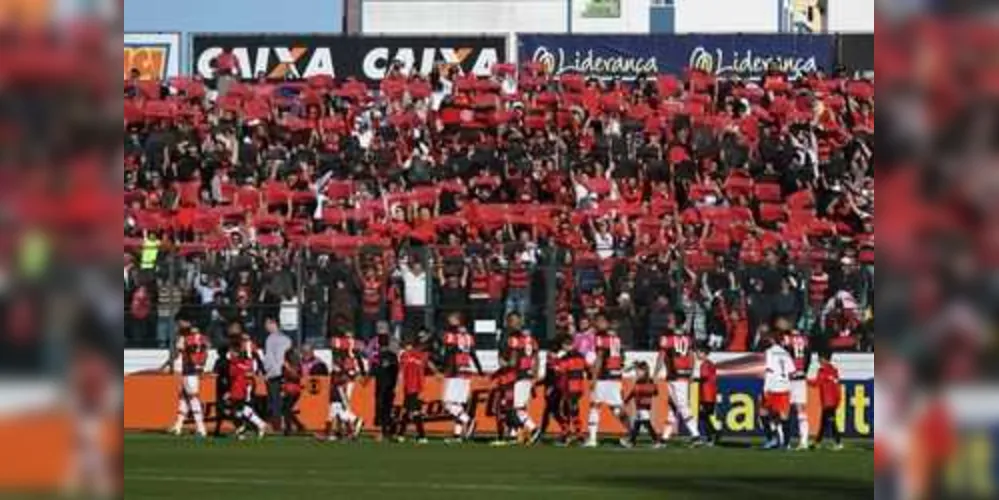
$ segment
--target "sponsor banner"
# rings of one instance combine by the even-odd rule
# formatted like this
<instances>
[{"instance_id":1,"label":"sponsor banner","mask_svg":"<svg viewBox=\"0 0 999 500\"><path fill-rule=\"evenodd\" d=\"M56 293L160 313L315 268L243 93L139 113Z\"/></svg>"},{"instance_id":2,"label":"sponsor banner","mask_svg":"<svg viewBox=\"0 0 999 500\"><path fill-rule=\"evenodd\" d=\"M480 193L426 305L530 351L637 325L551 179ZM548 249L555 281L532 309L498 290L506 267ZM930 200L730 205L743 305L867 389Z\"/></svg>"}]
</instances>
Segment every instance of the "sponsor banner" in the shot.
<instances>
[{"instance_id":1,"label":"sponsor banner","mask_svg":"<svg viewBox=\"0 0 999 500\"><path fill-rule=\"evenodd\" d=\"M873 34L844 34L839 36L839 64L853 72L865 74L873 74L875 61L874 56L875 43Z\"/></svg>"},{"instance_id":2,"label":"sponsor banner","mask_svg":"<svg viewBox=\"0 0 999 500\"><path fill-rule=\"evenodd\" d=\"M504 37L344 37L333 35L231 35L197 34L192 37L192 73L208 78L212 77L212 62L226 49L231 49L239 65L242 79L250 79L263 75L272 80L297 80L319 75L327 75L346 78L351 76L370 83L383 79L394 61L400 62L405 71L427 74L438 64L459 65L463 71L481 75L489 74L493 65L506 61L506 43Z\"/></svg>"},{"instance_id":3,"label":"sponsor banner","mask_svg":"<svg viewBox=\"0 0 999 500\"><path fill-rule=\"evenodd\" d=\"M176 415L176 398L182 381L179 376L149 374L126 376L124 385L125 391L124 428L130 430L165 430L171 425ZM716 420L728 435L748 436L760 433L758 418L762 381L752 378L733 378L720 380L721 401L718 407ZM873 382L846 382L843 387L845 401L836 416L848 437L869 437L873 436ZM327 378L311 378L306 381L301 399L296 410L299 419L309 431L319 432L328 418L329 387ZM489 435L496 431L495 397L487 377L472 378L468 411L476 419L480 434ZM453 420L442 402L444 380L429 377L422 398L429 432L445 435L453 431ZM352 404L354 412L364 419L369 430L373 430L375 389L374 382L357 383L354 390ZM208 421L213 425L218 415L214 376L208 375L202 381L201 392ZM667 419L666 382L661 382L659 389L660 395L653 410L654 425L659 430ZM601 419L601 434L623 435L626 429L605 409ZM543 388L537 386L528 411L537 422L543 416L545 400ZM265 383L260 379L256 385L255 406L262 411L266 404ZM810 403L808 412L814 433L818 432L819 407ZM699 406L697 384L691 386L691 407L696 418ZM402 395L398 394L392 414L401 415ZM589 396L583 398L580 415L586 416L589 406ZM626 394L633 384L627 380L622 383ZM810 402L818 401L816 394L810 394Z\"/></svg>"},{"instance_id":4,"label":"sponsor banner","mask_svg":"<svg viewBox=\"0 0 999 500\"><path fill-rule=\"evenodd\" d=\"M131 70L138 69L141 80L161 80L180 75L180 35L163 33L124 33L124 80L129 79Z\"/></svg>"},{"instance_id":5,"label":"sponsor banner","mask_svg":"<svg viewBox=\"0 0 999 500\"><path fill-rule=\"evenodd\" d=\"M704 70L717 75L750 77L761 76L772 63L792 74L799 74L820 69L831 70L836 60L836 37L829 35L596 35L586 36L564 35L520 35L519 40L519 55L522 62L533 61L543 64L547 69L557 74L576 72L603 78L634 78L641 74L651 75L661 73L681 74L688 67Z\"/></svg>"}]
</instances>

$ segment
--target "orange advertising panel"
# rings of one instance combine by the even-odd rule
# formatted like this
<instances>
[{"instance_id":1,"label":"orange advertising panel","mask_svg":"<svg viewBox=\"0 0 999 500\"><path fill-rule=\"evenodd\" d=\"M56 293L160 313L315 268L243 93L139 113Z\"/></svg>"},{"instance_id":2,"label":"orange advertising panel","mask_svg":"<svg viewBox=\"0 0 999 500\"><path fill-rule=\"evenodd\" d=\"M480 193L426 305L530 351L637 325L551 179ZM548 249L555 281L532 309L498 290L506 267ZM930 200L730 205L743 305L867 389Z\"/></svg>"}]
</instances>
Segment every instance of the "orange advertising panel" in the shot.
<instances>
[{"instance_id":1,"label":"orange advertising panel","mask_svg":"<svg viewBox=\"0 0 999 500\"><path fill-rule=\"evenodd\" d=\"M177 409L177 397L181 383L180 376L153 374L127 376L124 383L125 397L124 428L128 430L165 430L173 423ZM298 418L308 430L317 432L322 430L329 414L329 387L327 378L313 378L307 380L301 399L296 409ZM717 420L726 432L739 433L752 433L757 427L758 396L740 393L722 396L731 398L727 409ZM443 379L429 378L422 396L428 432L436 434L450 434L453 429L453 421L442 403ZM479 377L473 379L468 411L477 421L479 431L485 434L495 432L495 417L489 378ZM373 430L375 387L373 381L356 384L352 402L354 412L364 419L369 430ZM202 379L201 392L209 425L217 419L214 375ZM665 422L667 414L666 383L660 383L660 395L653 410L654 423L657 429ZM544 412L544 390L537 386L528 411L537 422ZM601 434L623 434L626 430L605 410L601 420ZM256 408L266 407L266 389L262 379L256 385ZM809 416L814 431L818 431L819 409L814 405L810 405ZM696 413L698 407L697 384L691 385L691 409ZM401 414L402 396L397 394L394 416ZM584 418L589 409L589 397L584 397L581 410ZM623 382L625 394L631 389L631 383L627 381ZM818 401L814 394L810 394L810 401Z\"/></svg>"}]
</instances>

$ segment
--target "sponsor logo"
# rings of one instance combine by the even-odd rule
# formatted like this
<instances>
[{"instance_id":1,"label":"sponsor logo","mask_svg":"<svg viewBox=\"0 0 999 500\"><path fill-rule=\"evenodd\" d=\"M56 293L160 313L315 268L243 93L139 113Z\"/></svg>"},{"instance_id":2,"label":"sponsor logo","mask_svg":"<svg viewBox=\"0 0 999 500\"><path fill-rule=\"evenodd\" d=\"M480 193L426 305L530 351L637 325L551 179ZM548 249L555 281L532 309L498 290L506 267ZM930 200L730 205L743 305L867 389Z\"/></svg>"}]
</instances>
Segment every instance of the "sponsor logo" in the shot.
<instances>
[{"instance_id":1,"label":"sponsor logo","mask_svg":"<svg viewBox=\"0 0 999 500\"><path fill-rule=\"evenodd\" d=\"M776 65L779 70L791 74L801 74L818 70L819 65L815 56L805 57L774 54L760 54L751 50L726 52L721 49L712 50L702 46L698 46L691 51L689 58L689 66L694 69L701 70L711 74L722 75L757 75L765 73L772 65Z\"/></svg>"},{"instance_id":2,"label":"sponsor logo","mask_svg":"<svg viewBox=\"0 0 999 500\"><path fill-rule=\"evenodd\" d=\"M600 56L595 54L594 50L576 51L567 53L564 49L550 49L543 46L537 49L532 57L534 61L541 64L549 72L553 74L561 74L571 72L604 76L636 77L640 73L653 74L660 72L656 57Z\"/></svg>"},{"instance_id":3,"label":"sponsor logo","mask_svg":"<svg viewBox=\"0 0 999 500\"><path fill-rule=\"evenodd\" d=\"M422 49L406 48L391 49L387 47L379 47L369 50L363 59L362 68L365 77L372 80L379 80L385 77L394 62L400 63L404 72L408 73L415 72L425 75L429 74L437 64L443 64L459 66L465 71L478 75L488 75L493 65L499 63L499 58L496 48L434 48L430 47Z\"/></svg>"},{"instance_id":4,"label":"sponsor logo","mask_svg":"<svg viewBox=\"0 0 999 500\"><path fill-rule=\"evenodd\" d=\"M170 44L126 44L124 47L123 62L124 80L130 79L131 70L138 70L140 80L161 80L167 77L171 46Z\"/></svg>"},{"instance_id":5,"label":"sponsor logo","mask_svg":"<svg viewBox=\"0 0 999 500\"><path fill-rule=\"evenodd\" d=\"M269 79L279 80L294 79L304 79L321 75L335 76L332 49L328 47L265 47L254 48L238 47L231 50L237 62L242 79L251 79L263 74ZM223 53L222 47L210 47L201 52L196 63L197 73L206 78L211 78L214 74L212 62Z\"/></svg>"}]
</instances>

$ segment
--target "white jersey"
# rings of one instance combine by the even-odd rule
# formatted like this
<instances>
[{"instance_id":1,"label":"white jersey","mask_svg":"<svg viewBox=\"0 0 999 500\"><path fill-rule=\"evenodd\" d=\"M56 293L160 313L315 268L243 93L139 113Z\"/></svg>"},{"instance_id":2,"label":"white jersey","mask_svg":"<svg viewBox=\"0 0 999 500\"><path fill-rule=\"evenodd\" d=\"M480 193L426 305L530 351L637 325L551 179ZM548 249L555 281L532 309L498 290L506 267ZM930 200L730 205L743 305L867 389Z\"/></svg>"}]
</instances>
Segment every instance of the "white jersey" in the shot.
<instances>
[{"instance_id":1,"label":"white jersey","mask_svg":"<svg viewBox=\"0 0 999 500\"><path fill-rule=\"evenodd\" d=\"M796 370L794 361L788 352L782 346L775 345L766 350L765 355L764 393L789 393L791 390L791 381L790 377Z\"/></svg>"}]
</instances>

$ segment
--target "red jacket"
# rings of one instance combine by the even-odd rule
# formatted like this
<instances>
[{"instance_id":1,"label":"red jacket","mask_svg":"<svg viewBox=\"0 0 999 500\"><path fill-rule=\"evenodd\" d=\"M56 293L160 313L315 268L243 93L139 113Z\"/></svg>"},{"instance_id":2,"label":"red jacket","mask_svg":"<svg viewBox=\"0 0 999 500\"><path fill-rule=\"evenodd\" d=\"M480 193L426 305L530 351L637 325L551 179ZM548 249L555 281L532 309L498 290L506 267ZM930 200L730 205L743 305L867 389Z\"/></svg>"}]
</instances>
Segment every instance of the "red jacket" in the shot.
<instances>
[{"instance_id":1,"label":"red jacket","mask_svg":"<svg viewBox=\"0 0 999 500\"><path fill-rule=\"evenodd\" d=\"M820 399L823 409L835 409L839 407L841 400L840 378L838 369L830 362L823 362L818 372L816 383L818 387L820 395Z\"/></svg>"},{"instance_id":2,"label":"red jacket","mask_svg":"<svg viewBox=\"0 0 999 500\"><path fill-rule=\"evenodd\" d=\"M701 404L712 404L717 403L718 397L718 393L717 372L716 367L713 362L709 361L701 362L699 381L699 396Z\"/></svg>"}]
</instances>

